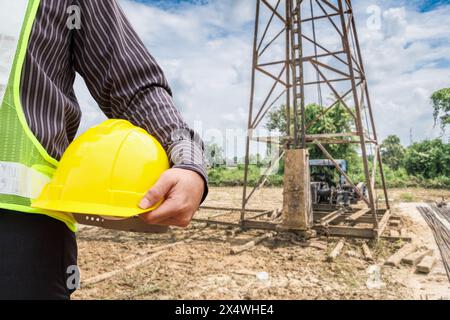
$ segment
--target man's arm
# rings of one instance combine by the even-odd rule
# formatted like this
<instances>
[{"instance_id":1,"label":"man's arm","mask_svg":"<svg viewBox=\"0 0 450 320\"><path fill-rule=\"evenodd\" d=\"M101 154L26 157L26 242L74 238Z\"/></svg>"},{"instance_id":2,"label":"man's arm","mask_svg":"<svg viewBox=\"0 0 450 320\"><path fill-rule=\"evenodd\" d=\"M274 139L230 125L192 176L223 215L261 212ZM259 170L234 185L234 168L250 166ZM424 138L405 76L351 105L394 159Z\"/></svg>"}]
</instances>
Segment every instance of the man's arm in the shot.
<instances>
[{"instance_id":1,"label":"man's arm","mask_svg":"<svg viewBox=\"0 0 450 320\"><path fill-rule=\"evenodd\" d=\"M81 10L81 30L74 30L73 38L74 65L76 70L84 79L92 95L108 118L125 119L145 129L159 140L168 153L173 166L148 193L139 206L145 209L150 207L164 197L166 202L158 209L143 217L150 223L164 223L185 226L207 194L207 176L204 161L202 140L186 125L174 104L169 86L162 70L146 49L115 0L86 0L77 2Z\"/></svg>"}]
</instances>

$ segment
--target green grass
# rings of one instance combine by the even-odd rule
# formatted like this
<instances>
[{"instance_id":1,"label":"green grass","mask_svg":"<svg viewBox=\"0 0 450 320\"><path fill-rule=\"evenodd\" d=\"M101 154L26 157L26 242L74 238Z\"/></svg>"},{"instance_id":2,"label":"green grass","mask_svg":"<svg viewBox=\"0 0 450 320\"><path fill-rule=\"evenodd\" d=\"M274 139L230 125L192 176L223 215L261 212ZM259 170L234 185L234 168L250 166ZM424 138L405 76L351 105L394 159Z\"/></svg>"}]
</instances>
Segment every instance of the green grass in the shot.
<instances>
[{"instance_id":1,"label":"green grass","mask_svg":"<svg viewBox=\"0 0 450 320\"><path fill-rule=\"evenodd\" d=\"M416 199L413 194L409 193L403 193L399 195L401 202L415 202L416 200Z\"/></svg>"},{"instance_id":2,"label":"green grass","mask_svg":"<svg viewBox=\"0 0 450 320\"><path fill-rule=\"evenodd\" d=\"M210 169L208 173L210 185L215 186L242 186L244 182L244 170L242 167L232 168L228 168L220 167L218 168ZM248 180L250 185L256 185L260 179L262 171L265 170L255 166L250 166ZM283 183L283 175L278 174L267 176L267 186L281 186Z\"/></svg>"},{"instance_id":3,"label":"green grass","mask_svg":"<svg viewBox=\"0 0 450 320\"><path fill-rule=\"evenodd\" d=\"M386 167L385 170L386 183L388 188L416 188L441 189L450 189L450 177L443 176L432 179L427 179L420 177L412 176L408 175L404 169L394 171ZM209 175L209 181L211 186L242 186L244 181L244 169L242 165L235 168L229 168L221 167L210 169L208 173ZM260 173L265 170L257 166L254 165L250 167L248 180L250 185L253 186L257 184L260 178ZM266 185L268 186L279 187L283 185L283 175L280 173L268 176ZM353 181L364 181L364 175L359 168L355 168L356 173L349 173ZM381 180L379 175L376 180L377 187L381 187ZM401 199L405 201L409 199Z\"/></svg>"}]
</instances>

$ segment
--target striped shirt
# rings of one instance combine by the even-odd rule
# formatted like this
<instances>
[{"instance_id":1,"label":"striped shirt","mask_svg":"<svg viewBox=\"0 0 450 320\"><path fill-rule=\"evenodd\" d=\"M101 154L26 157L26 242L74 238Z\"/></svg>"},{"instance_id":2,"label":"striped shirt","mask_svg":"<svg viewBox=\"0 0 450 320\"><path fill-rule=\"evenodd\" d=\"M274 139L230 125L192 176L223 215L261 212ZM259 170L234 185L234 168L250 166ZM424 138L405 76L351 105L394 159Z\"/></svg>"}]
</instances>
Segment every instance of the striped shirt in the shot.
<instances>
[{"instance_id":1,"label":"striped shirt","mask_svg":"<svg viewBox=\"0 0 450 320\"><path fill-rule=\"evenodd\" d=\"M161 68L149 53L133 29L116 0L42 0L32 31L22 77L22 101L24 112L31 130L52 157L59 159L76 134L80 124L81 112L73 88L76 72L82 76L91 94L107 117L127 120L145 129L159 140L168 153L174 167L192 170L200 174L207 183L207 176L203 157L204 149L201 139L187 126L173 102L171 90ZM80 11L80 28L69 28L67 23L69 18L68 9L75 4Z\"/></svg>"}]
</instances>

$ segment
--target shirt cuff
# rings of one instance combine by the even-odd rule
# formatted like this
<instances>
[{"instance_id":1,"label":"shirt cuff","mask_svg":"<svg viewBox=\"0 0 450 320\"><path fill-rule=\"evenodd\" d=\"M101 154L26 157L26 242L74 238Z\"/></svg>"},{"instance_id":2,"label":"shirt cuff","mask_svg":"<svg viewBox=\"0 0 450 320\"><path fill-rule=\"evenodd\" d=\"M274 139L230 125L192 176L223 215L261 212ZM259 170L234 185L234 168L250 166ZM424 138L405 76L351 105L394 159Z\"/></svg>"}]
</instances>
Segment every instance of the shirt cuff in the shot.
<instances>
[{"instance_id":1,"label":"shirt cuff","mask_svg":"<svg viewBox=\"0 0 450 320\"><path fill-rule=\"evenodd\" d=\"M205 189L201 202L203 202L207 196L209 188L208 187L208 179L206 167L204 157L204 153L202 144L193 140L181 139L172 144L169 149L168 152L171 162L173 168L177 168L189 170L194 171L202 177L204 181Z\"/></svg>"},{"instance_id":2,"label":"shirt cuff","mask_svg":"<svg viewBox=\"0 0 450 320\"><path fill-rule=\"evenodd\" d=\"M203 166L185 164L182 164L178 165L174 165L173 168L177 168L181 169L190 170L195 172L200 175L204 182L204 192L202 198L201 203L203 203L209 193L208 178L206 171Z\"/></svg>"}]
</instances>

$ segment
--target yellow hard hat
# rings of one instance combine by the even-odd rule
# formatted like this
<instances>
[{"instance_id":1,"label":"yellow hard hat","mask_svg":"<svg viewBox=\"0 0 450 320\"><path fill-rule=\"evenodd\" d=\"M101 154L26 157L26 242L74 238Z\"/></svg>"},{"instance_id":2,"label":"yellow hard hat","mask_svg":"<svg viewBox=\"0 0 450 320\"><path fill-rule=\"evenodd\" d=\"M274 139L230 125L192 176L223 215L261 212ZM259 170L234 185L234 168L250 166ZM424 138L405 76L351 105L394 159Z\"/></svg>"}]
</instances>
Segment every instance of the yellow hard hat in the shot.
<instances>
[{"instance_id":1,"label":"yellow hard hat","mask_svg":"<svg viewBox=\"0 0 450 320\"><path fill-rule=\"evenodd\" d=\"M73 141L64 154L51 182L45 186L39 197L32 203L33 207L49 210L74 213L126 218L141 214L155 209L159 204L147 210L143 210L138 207L140 201L145 194L157 181L162 173L169 168L169 161L165 151L158 141L145 131L124 120L108 120L103 123L90 129Z\"/></svg>"}]
</instances>

